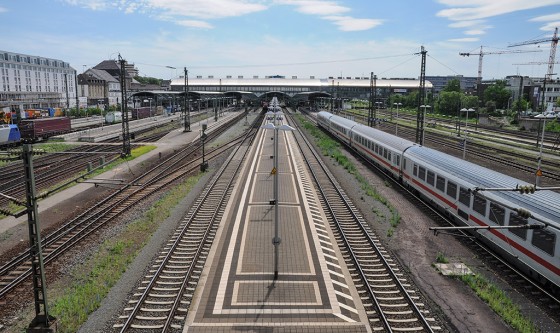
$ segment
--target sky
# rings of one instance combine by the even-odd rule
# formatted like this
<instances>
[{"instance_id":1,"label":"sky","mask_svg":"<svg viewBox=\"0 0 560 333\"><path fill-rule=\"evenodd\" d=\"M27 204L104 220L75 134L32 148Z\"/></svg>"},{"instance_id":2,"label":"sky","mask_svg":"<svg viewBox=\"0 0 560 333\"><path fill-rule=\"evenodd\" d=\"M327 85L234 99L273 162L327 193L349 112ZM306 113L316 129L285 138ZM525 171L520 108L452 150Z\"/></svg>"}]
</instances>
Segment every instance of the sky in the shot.
<instances>
[{"instance_id":1,"label":"sky","mask_svg":"<svg viewBox=\"0 0 560 333\"><path fill-rule=\"evenodd\" d=\"M418 78L420 74L422 45L427 52L426 75L450 75L477 76L479 56L482 47L483 58L482 79L499 79L509 75L545 76L555 27L560 27L560 0L265 0L0 0L0 50L57 59L67 62L80 73L104 60L123 58L134 64L142 76L170 79L179 77L187 68L189 77L212 75L217 78L277 75L302 78L353 77L369 77L372 71L379 78ZM509 45L538 39L547 41L514 47ZM560 63L553 72L560 73ZM560 51L555 61L560 61ZM458 53L470 53L468 57Z\"/></svg>"}]
</instances>

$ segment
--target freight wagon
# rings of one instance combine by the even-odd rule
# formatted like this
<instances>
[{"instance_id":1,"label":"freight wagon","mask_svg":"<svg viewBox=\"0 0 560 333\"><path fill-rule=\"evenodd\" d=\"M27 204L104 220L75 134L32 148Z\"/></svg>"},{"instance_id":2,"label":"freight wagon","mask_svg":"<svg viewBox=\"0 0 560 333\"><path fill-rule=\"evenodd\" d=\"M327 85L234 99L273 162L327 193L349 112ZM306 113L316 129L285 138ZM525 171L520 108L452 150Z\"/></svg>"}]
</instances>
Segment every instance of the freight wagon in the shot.
<instances>
[{"instance_id":1,"label":"freight wagon","mask_svg":"<svg viewBox=\"0 0 560 333\"><path fill-rule=\"evenodd\" d=\"M132 120L135 120L147 118L160 114L162 113L158 111L158 108L142 107L138 107L140 108L136 108L132 109Z\"/></svg>"},{"instance_id":2,"label":"freight wagon","mask_svg":"<svg viewBox=\"0 0 560 333\"><path fill-rule=\"evenodd\" d=\"M70 132L71 128L71 123L69 118L63 117L56 117L54 118L24 119L20 122L19 127L22 140L37 141L43 140L49 137Z\"/></svg>"}]
</instances>

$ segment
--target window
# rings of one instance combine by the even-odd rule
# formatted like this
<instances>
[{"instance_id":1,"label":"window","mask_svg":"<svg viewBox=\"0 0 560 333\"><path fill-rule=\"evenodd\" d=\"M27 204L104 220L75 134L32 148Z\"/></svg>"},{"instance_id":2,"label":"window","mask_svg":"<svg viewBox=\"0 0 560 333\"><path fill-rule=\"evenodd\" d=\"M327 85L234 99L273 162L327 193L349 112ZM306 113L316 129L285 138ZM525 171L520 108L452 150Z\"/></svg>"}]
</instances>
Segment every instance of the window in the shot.
<instances>
[{"instance_id":1,"label":"window","mask_svg":"<svg viewBox=\"0 0 560 333\"><path fill-rule=\"evenodd\" d=\"M423 180L424 182L426 178L426 170L425 168L420 166L419 168L418 177L419 178Z\"/></svg>"},{"instance_id":2,"label":"window","mask_svg":"<svg viewBox=\"0 0 560 333\"><path fill-rule=\"evenodd\" d=\"M396 165L399 166L400 166L400 155L396 155Z\"/></svg>"},{"instance_id":3,"label":"window","mask_svg":"<svg viewBox=\"0 0 560 333\"><path fill-rule=\"evenodd\" d=\"M513 213L510 213L509 225L512 226L523 225L527 224L527 219L520 216L515 213L511 212ZM515 235L523 239L524 240L526 240L527 236L527 229L509 229L510 232Z\"/></svg>"},{"instance_id":4,"label":"window","mask_svg":"<svg viewBox=\"0 0 560 333\"><path fill-rule=\"evenodd\" d=\"M459 202L463 203L465 206L470 207L470 194L467 188L460 187L459 194Z\"/></svg>"},{"instance_id":5,"label":"window","mask_svg":"<svg viewBox=\"0 0 560 333\"><path fill-rule=\"evenodd\" d=\"M505 209L497 204L493 202L490 202L490 210L489 217L491 221L498 224L503 226L505 222Z\"/></svg>"},{"instance_id":6,"label":"window","mask_svg":"<svg viewBox=\"0 0 560 333\"><path fill-rule=\"evenodd\" d=\"M444 192L445 190L445 178L442 177L438 175L436 181L436 187L439 191Z\"/></svg>"},{"instance_id":7,"label":"window","mask_svg":"<svg viewBox=\"0 0 560 333\"><path fill-rule=\"evenodd\" d=\"M391 151L388 151L387 154L387 159L390 161L392 161L392 156Z\"/></svg>"},{"instance_id":8,"label":"window","mask_svg":"<svg viewBox=\"0 0 560 333\"><path fill-rule=\"evenodd\" d=\"M418 172L418 167L415 163L413 166L413 175L416 176L417 176Z\"/></svg>"},{"instance_id":9,"label":"window","mask_svg":"<svg viewBox=\"0 0 560 333\"><path fill-rule=\"evenodd\" d=\"M427 175L427 183L432 186L434 186L435 182L435 175L433 171L428 170Z\"/></svg>"},{"instance_id":10,"label":"window","mask_svg":"<svg viewBox=\"0 0 560 333\"><path fill-rule=\"evenodd\" d=\"M486 214L486 206L487 200L479 194L477 192L473 197L473 210L483 216L487 215Z\"/></svg>"},{"instance_id":11,"label":"window","mask_svg":"<svg viewBox=\"0 0 560 333\"><path fill-rule=\"evenodd\" d=\"M555 243L556 239L556 235L553 233L545 229L534 229L532 239L532 244L536 247L553 256L554 256Z\"/></svg>"}]
</instances>

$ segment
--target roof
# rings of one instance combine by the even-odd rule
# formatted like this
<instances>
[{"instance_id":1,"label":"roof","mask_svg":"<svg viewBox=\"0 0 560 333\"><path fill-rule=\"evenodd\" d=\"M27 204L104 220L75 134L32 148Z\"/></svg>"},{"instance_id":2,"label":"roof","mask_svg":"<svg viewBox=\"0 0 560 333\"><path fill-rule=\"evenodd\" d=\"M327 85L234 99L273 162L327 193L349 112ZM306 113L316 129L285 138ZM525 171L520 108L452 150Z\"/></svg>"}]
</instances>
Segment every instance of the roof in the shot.
<instances>
[{"instance_id":1,"label":"roof","mask_svg":"<svg viewBox=\"0 0 560 333\"><path fill-rule=\"evenodd\" d=\"M208 86L285 86L315 87L328 88L333 86L346 87L370 87L370 82L369 78L363 79L309 79L269 78L204 78L189 78L189 85ZM386 87L397 88L419 88L420 84L420 80L410 79L378 79L375 83L378 88ZM185 86L184 77L180 77L172 80L171 85L178 86ZM432 84L427 80L424 87L428 88L432 88Z\"/></svg>"},{"instance_id":2,"label":"roof","mask_svg":"<svg viewBox=\"0 0 560 333\"><path fill-rule=\"evenodd\" d=\"M407 150L406 155L429 163L437 173L437 168L441 168L452 175L472 184L471 191L474 187L487 188L505 188L512 189L519 185L526 185L526 182L481 166L444 153L430 148L419 146L413 146ZM521 207L539 215L551 221L556 227L560 227L560 204L560 194L550 190L541 190L531 194L523 194L513 191L484 191L481 194L489 198L497 197L510 202L513 207Z\"/></svg>"},{"instance_id":3,"label":"roof","mask_svg":"<svg viewBox=\"0 0 560 333\"><path fill-rule=\"evenodd\" d=\"M120 82L105 70L95 69L89 69L84 73L86 76L90 74L97 79L99 79L108 82Z\"/></svg>"},{"instance_id":4,"label":"roof","mask_svg":"<svg viewBox=\"0 0 560 333\"><path fill-rule=\"evenodd\" d=\"M119 70L120 72L120 68L116 60L105 60L93 67L93 69L104 70Z\"/></svg>"}]
</instances>

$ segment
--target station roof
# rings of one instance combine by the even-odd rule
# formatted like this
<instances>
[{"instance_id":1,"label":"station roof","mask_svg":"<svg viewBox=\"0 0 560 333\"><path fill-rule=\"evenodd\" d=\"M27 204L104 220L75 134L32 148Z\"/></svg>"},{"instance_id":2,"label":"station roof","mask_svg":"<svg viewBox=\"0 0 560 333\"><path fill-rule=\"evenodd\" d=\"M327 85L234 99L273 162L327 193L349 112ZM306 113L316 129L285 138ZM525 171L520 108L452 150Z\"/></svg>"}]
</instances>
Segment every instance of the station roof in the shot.
<instances>
[{"instance_id":1,"label":"station roof","mask_svg":"<svg viewBox=\"0 0 560 333\"><path fill-rule=\"evenodd\" d=\"M283 78L193 78L189 78L189 85L196 86L254 86L252 87L265 86L292 87L296 86L307 87L327 88L332 86L349 87L370 87L370 78L364 78L350 79L346 78L342 79L337 78L313 79ZM376 79L376 87L381 88L385 87L398 88L419 88L420 81L416 79ZM171 86L184 86L184 77L172 79ZM428 81L425 82L426 88L432 88L432 84Z\"/></svg>"}]
</instances>

